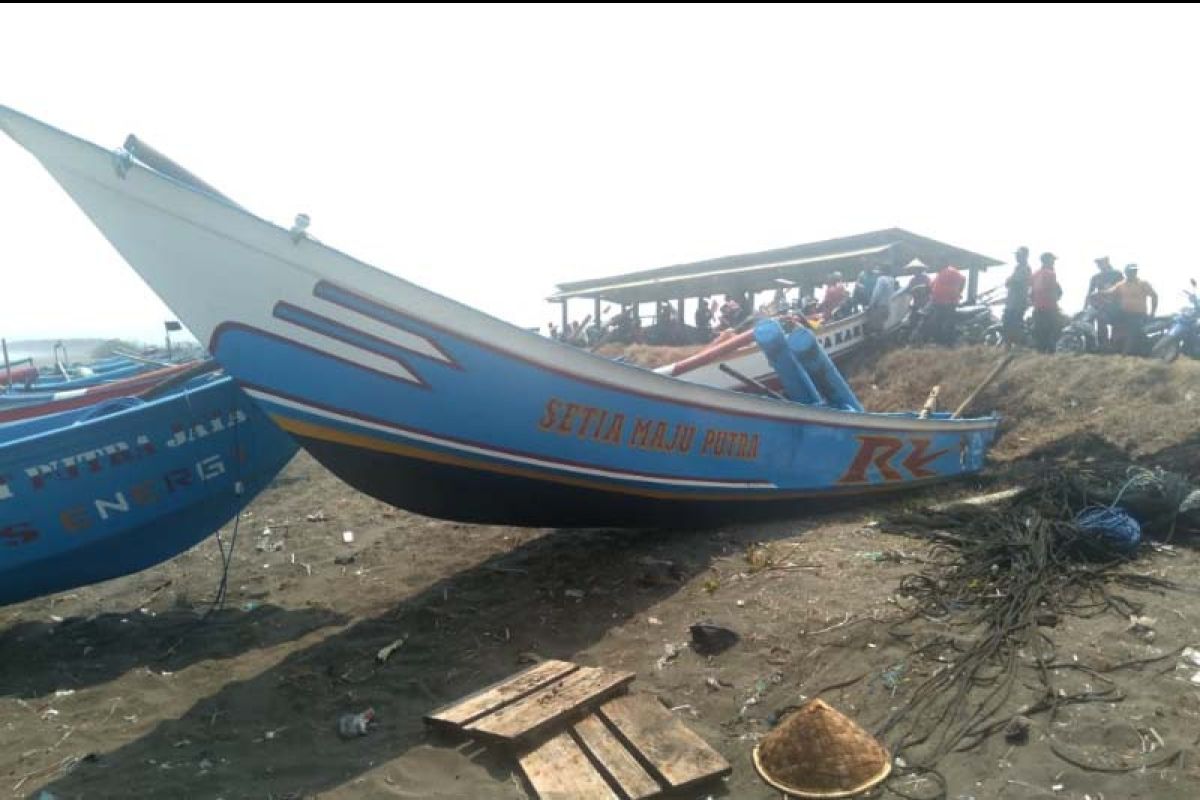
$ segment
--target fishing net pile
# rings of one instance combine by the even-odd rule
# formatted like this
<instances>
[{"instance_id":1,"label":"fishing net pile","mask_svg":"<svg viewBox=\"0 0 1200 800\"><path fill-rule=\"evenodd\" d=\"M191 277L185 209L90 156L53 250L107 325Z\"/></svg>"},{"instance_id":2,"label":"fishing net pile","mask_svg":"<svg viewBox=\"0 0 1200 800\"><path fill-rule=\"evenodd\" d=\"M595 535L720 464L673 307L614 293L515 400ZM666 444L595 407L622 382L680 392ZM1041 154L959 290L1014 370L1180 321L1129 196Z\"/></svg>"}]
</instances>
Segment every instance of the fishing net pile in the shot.
<instances>
[{"instance_id":1,"label":"fishing net pile","mask_svg":"<svg viewBox=\"0 0 1200 800\"><path fill-rule=\"evenodd\" d=\"M1055 649L1054 628L1064 617L1115 614L1126 619L1140 615L1142 607L1122 593L1131 589L1164 591L1187 589L1138 569L1125 526L1131 516L1145 539L1165 540L1200 529L1200 496L1184 477L1170 473L1108 466L1048 471L1026 488L998 503L953 506L898 514L883 522L886 529L934 541L920 571L903 578L897 597L907 614L891 631L909 643L916 659L925 660L928 674L877 731L906 763L938 780L935 766L945 754L971 750L1019 720L1038 714L1054 715L1068 705L1121 700L1121 689L1109 676L1119 670L1139 669L1175 655L1097 666L1061 656ZM1079 761L1051 740L1057 755L1075 764ZM1151 765L1141 763L1098 770L1123 771Z\"/></svg>"}]
</instances>

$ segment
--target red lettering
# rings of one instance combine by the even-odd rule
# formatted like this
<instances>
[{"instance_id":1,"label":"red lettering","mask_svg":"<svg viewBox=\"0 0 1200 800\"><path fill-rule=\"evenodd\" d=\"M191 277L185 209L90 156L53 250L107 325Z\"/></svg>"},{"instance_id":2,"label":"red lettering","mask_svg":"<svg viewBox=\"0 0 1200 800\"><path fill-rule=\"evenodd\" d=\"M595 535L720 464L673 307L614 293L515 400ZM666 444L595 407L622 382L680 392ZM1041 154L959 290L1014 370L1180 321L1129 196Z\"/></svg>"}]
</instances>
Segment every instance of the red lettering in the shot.
<instances>
[{"instance_id":1,"label":"red lettering","mask_svg":"<svg viewBox=\"0 0 1200 800\"><path fill-rule=\"evenodd\" d=\"M174 492L177 488L191 486L193 480L191 471L189 469L181 468L170 471L163 476L164 481L168 492Z\"/></svg>"},{"instance_id":2,"label":"red lettering","mask_svg":"<svg viewBox=\"0 0 1200 800\"><path fill-rule=\"evenodd\" d=\"M630 443L632 446L642 448L646 446L650 431L650 421L639 418L635 421L635 425L630 438Z\"/></svg>"},{"instance_id":3,"label":"red lettering","mask_svg":"<svg viewBox=\"0 0 1200 800\"><path fill-rule=\"evenodd\" d=\"M667 424L660 420L655 426L651 447L656 450L662 451L667 449L665 438Z\"/></svg>"},{"instance_id":4,"label":"red lettering","mask_svg":"<svg viewBox=\"0 0 1200 800\"><path fill-rule=\"evenodd\" d=\"M565 414L559 424L557 430L563 433L569 433L571 429L576 413L580 410L581 406L575 403L568 403Z\"/></svg>"},{"instance_id":5,"label":"red lettering","mask_svg":"<svg viewBox=\"0 0 1200 800\"><path fill-rule=\"evenodd\" d=\"M934 476L938 474L935 470L927 469L926 466L949 451L944 449L928 455L925 454L932 442L928 439L912 439L912 451L902 460L902 466L915 478L921 478Z\"/></svg>"},{"instance_id":6,"label":"red lettering","mask_svg":"<svg viewBox=\"0 0 1200 800\"><path fill-rule=\"evenodd\" d=\"M20 522L0 529L0 544L9 547L15 547L33 542L38 538L39 534L28 522Z\"/></svg>"},{"instance_id":7,"label":"red lettering","mask_svg":"<svg viewBox=\"0 0 1200 800\"><path fill-rule=\"evenodd\" d=\"M583 415L583 419L580 424L577 436L583 439L587 434L587 430L592 420L601 411L598 409L590 406L585 408Z\"/></svg>"},{"instance_id":8,"label":"red lettering","mask_svg":"<svg viewBox=\"0 0 1200 800\"><path fill-rule=\"evenodd\" d=\"M855 458L846 472L839 480L839 484L861 484L870 482L867 471L873 465L885 481L898 481L904 478L890 463L901 449L904 443L901 439L885 436L859 436L860 446Z\"/></svg>"},{"instance_id":9,"label":"red lettering","mask_svg":"<svg viewBox=\"0 0 1200 800\"><path fill-rule=\"evenodd\" d=\"M554 425L557 418L558 409L561 404L558 400L550 399L547 403L544 416L539 422L539 427L544 430L548 430Z\"/></svg>"},{"instance_id":10,"label":"red lettering","mask_svg":"<svg viewBox=\"0 0 1200 800\"><path fill-rule=\"evenodd\" d=\"M73 533L86 530L91 524L84 507L71 507L60 512L59 517L60 522L66 531Z\"/></svg>"},{"instance_id":11,"label":"red lettering","mask_svg":"<svg viewBox=\"0 0 1200 800\"><path fill-rule=\"evenodd\" d=\"M620 413L616 413L613 418L608 431L602 439L607 443L618 444L620 443L623 430L624 415Z\"/></svg>"}]
</instances>

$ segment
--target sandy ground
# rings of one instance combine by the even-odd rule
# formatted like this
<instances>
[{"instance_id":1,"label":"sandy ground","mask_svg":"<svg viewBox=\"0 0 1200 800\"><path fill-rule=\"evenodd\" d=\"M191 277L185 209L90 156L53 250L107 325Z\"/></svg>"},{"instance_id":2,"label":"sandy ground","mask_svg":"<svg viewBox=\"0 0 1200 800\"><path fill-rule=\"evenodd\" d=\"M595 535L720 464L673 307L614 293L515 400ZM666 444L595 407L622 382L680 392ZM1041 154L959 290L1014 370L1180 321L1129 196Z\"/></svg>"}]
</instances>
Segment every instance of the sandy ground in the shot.
<instances>
[{"instance_id":1,"label":"sandy ground","mask_svg":"<svg viewBox=\"0 0 1200 800\"><path fill-rule=\"evenodd\" d=\"M892 627L901 614L897 586L927 550L925 542L879 532L869 524L891 507L990 488L1032 457L1029 443L1011 446L993 478L899 501L778 522L705 531L543 531L438 522L398 511L351 490L302 453L240 519L225 609L200 619L221 578L221 559L212 539L167 564L128 578L0 609L0 796L72 798L526 798L508 756L427 733L420 717L430 709L519 670L532 659L553 657L637 672L634 690L654 692L733 764L733 775L697 796L775 798L750 767L749 752L781 710L818 694L872 730L931 668ZM1067 708L1054 722L1037 715L1029 744L1009 746L1002 736L939 764L953 798L1180 799L1200 797L1200 688L1172 659L1106 674L1124 694L1123 701ZM1200 592L1127 592L1155 622L1152 642L1115 614L1061 620L1053 634L1061 657L1110 666L1200 644ZM1185 540L1171 550L1149 552L1126 569L1200 587L1200 554ZM708 620L737 630L742 641L721 655L705 659L687 647L689 624ZM374 707L380 724L366 737L343 742L334 730L339 715ZM1050 751L1049 735L1095 767L1119 768L1180 753L1163 767L1114 773L1072 766ZM1196 441L1180 432L1154 450L1189 454ZM405 640L385 664L376 663L376 652L399 639ZM1032 681L1011 699L1014 708L1036 696Z\"/></svg>"}]
</instances>

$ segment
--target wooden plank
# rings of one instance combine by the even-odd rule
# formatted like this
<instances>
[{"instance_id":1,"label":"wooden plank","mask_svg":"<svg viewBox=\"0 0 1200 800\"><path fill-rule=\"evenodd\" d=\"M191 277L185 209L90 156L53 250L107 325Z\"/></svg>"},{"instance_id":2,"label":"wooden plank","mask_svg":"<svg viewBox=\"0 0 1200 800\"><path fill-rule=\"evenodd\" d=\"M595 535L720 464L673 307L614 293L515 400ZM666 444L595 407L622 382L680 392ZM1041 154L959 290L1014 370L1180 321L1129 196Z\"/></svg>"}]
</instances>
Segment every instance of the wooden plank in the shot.
<instances>
[{"instance_id":1,"label":"wooden plank","mask_svg":"<svg viewBox=\"0 0 1200 800\"><path fill-rule=\"evenodd\" d=\"M574 726L576 735L586 750L600 766L611 782L615 783L629 800L644 800L660 794L663 788L642 766L621 741L610 731L605 722L593 713Z\"/></svg>"},{"instance_id":2,"label":"wooden plank","mask_svg":"<svg viewBox=\"0 0 1200 800\"><path fill-rule=\"evenodd\" d=\"M688 728L652 695L632 695L611 700L602 706L599 713L613 725L622 739L637 751L673 789L684 787L731 773L731 768L727 761L699 736Z\"/></svg>"},{"instance_id":3,"label":"wooden plank","mask_svg":"<svg viewBox=\"0 0 1200 800\"><path fill-rule=\"evenodd\" d=\"M482 718L466 726L467 732L497 738L510 742L532 736L549 726L563 721L590 708L622 691L636 677L631 673L584 667L518 701Z\"/></svg>"},{"instance_id":4,"label":"wooden plank","mask_svg":"<svg viewBox=\"0 0 1200 800\"><path fill-rule=\"evenodd\" d=\"M554 737L519 759L520 767L539 800L617 800L618 796L588 759L569 733L565 732Z\"/></svg>"},{"instance_id":5,"label":"wooden plank","mask_svg":"<svg viewBox=\"0 0 1200 800\"><path fill-rule=\"evenodd\" d=\"M547 660L534 665L522 672L486 687L474 693L433 711L425 717L426 723L446 725L456 728L462 728L485 715L517 701L579 669L576 664L554 660Z\"/></svg>"}]
</instances>

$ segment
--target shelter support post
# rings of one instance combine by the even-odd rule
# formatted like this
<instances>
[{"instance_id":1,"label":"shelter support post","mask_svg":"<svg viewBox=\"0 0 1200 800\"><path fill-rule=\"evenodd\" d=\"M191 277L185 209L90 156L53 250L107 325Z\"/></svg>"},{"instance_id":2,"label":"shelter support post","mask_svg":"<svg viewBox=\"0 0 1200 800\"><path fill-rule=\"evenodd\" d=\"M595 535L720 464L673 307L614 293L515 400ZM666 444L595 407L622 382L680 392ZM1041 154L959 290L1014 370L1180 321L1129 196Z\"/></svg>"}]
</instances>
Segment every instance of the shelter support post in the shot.
<instances>
[{"instance_id":1,"label":"shelter support post","mask_svg":"<svg viewBox=\"0 0 1200 800\"><path fill-rule=\"evenodd\" d=\"M966 300L968 304L975 304L977 301L978 293L979 271L977 268L970 268L968 271L968 277L967 296Z\"/></svg>"}]
</instances>

